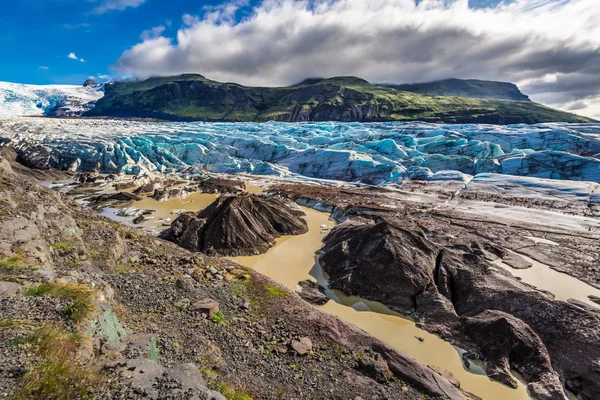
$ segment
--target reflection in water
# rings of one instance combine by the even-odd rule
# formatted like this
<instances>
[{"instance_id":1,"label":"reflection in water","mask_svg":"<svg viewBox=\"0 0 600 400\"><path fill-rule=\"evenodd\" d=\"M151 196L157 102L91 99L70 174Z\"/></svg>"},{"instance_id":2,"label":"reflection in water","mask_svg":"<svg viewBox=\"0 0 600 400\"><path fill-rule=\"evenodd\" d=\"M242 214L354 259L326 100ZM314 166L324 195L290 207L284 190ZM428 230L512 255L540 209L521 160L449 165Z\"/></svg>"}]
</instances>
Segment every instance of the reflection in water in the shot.
<instances>
[{"instance_id":1,"label":"reflection in water","mask_svg":"<svg viewBox=\"0 0 600 400\"><path fill-rule=\"evenodd\" d=\"M465 370L461 357L462 351L436 336L418 328L415 323L379 303L345 295L341 292L328 290L325 292L332 300L319 308L356 326L424 364L435 365L451 372L460 380L462 388L486 400L521 400L530 399L524 386L520 380L518 389L513 389L489 379L480 367L472 363L472 371ZM240 263L270 277L293 290L298 282L307 279L316 279L325 288L327 284L319 266L315 264L315 252L321 248L323 236L319 225L334 225L328 219L328 214L303 207L309 227L307 234L278 239L276 246L264 254L256 256L230 258ZM420 341L417 337L424 339Z\"/></svg>"},{"instance_id":2,"label":"reflection in water","mask_svg":"<svg viewBox=\"0 0 600 400\"><path fill-rule=\"evenodd\" d=\"M539 262L523 254L509 251L519 257L524 259L533 266L526 269L514 269L500 260L493 261L494 263L506 270L514 276L521 278L523 282L530 284L541 290L545 290L554 294L557 300L567 301L570 298L578 300L594 307L599 307L599 305L591 301L588 297L588 295L600 296L600 290L595 288L580 280L567 274L554 270L547 265Z\"/></svg>"}]
</instances>

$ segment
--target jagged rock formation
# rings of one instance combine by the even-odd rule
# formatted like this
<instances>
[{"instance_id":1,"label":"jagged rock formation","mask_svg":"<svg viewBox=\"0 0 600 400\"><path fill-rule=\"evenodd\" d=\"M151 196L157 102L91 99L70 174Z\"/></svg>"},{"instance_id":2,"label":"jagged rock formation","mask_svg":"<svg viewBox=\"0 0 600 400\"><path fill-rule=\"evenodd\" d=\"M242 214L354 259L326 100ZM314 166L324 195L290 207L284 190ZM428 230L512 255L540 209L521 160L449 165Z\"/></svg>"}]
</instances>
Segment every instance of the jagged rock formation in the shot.
<instances>
[{"instance_id":1,"label":"jagged rock formation","mask_svg":"<svg viewBox=\"0 0 600 400\"><path fill-rule=\"evenodd\" d=\"M473 344L487 361L486 365L490 374L509 384L515 384L509 372L509 365L521 373L529 383L529 388L536 397L543 399L563 399L559 373L568 387L583 399L596 399L600 393L597 376L597 362L600 358L600 312L553 299L549 296L537 291L513 278L510 274L493 266L485 258L494 258L483 243L455 246L442 246L432 242L408 217L403 220L384 221L374 224L348 223L338 226L326 237L320 263L330 277L330 286L350 294L381 302L394 309L423 319L431 330L469 345Z\"/></svg>"},{"instance_id":2,"label":"jagged rock formation","mask_svg":"<svg viewBox=\"0 0 600 400\"><path fill-rule=\"evenodd\" d=\"M251 255L263 253L275 244L275 239L283 235L296 235L308 232L308 227L305 221L300 217L302 213L289 207L284 201L276 198L247 194L235 196L222 196L205 209L196 214L189 213L179 216L161 236L166 239L174 242L189 250L211 254L217 254L230 256Z\"/></svg>"},{"instance_id":3,"label":"jagged rock formation","mask_svg":"<svg viewBox=\"0 0 600 400\"><path fill-rule=\"evenodd\" d=\"M493 127L487 126L434 125L421 123L387 124L341 124L319 123L307 125L271 124L175 124L125 123L109 120L71 120L67 123L58 119L20 118L0 121L0 140L16 150L21 162L40 169L52 168L82 172L141 174L154 172L173 173L189 177L201 171L219 173L291 176L302 179L331 179L380 185L415 180L433 182L454 182L467 185L471 183L487 191L490 197L502 196L504 191L526 199L545 197L539 201L556 201L565 196L582 201L600 202L598 185L573 181L600 182L600 125L565 125Z\"/></svg>"}]
</instances>

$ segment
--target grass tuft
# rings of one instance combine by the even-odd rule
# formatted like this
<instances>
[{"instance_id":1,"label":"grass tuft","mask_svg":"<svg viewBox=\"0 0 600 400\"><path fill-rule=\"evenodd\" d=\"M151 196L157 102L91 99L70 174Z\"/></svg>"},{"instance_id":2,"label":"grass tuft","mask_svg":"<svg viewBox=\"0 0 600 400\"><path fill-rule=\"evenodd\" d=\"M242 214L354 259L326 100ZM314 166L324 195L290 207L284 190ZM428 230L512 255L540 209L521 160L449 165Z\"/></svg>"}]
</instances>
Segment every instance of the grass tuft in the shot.
<instances>
[{"instance_id":1,"label":"grass tuft","mask_svg":"<svg viewBox=\"0 0 600 400\"><path fill-rule=\"evenodd\" d=\"M100 384L100 379L97 371L81 365L77 356L77 350L83 339L81 335L68 333L55 325L47 324L14 344L27 344L33 346L38 354L39 362L24 375L20 390L15 395L15 400L36 399L46 399L67 400L77 398L86 398L90 393L92 388Z\"/></svg>"},{"instance_id":2,"label":"grass tuft","mask_svg":"<svg viewBox=\"0 0 600 400\"><path fill-rule=\"evenodd\" d=\"M13 273L20 273L26 271L26 264L24 258L20 256L15 256L11 257L7 257L0 259L0 269Z\"/></svg>"},{"instance_id":3,"label":"grass tuft","mask_svg":"<svg viewBox=\"0 0 600 400\"><path fill-rule=\"evenodd\" d=\"M75 246L73 240L71 239L67 239L69 240L59 242L55 242L52 246L53 250L54 250L60 254L58 255L65 256L71 254L74 250Z\"/></svg>"},{"instance_id":4,"label":"grass tuft","mask_svg":"<svg viewBox=\"0 0 600 400\"><path fill-rule=\"evenodd\" d=\"M218 324L225 324L225 319L224 315L220 310L219 312L212 317L211 316L211 321Z\"/></svg>"},{"instance_id":5,"label":"grass tuft","mask_svg":"<svg viewBox=\"0 0 600 400\"><path fill-rule=\"evenodd\" d=\"M253 398L242 392L237 390L227 383L222 382L217 385L217 390L228 400L253 400Z\"/></svg>"},{"instance_id":6,"label":"grass tuft","mask_svg":"<svg viewBox=\"0 0 600 400\"><path fill-rule=\"evenodd\" d=\"M26 296L48 296L70 300L71 304L65 308L65 312L69 318L78 323L87 319L94 310L93 301L95 296L93 290L87 286L69 283L48 282L30 288L23 294Z\"/></svg>"}]
</instances>

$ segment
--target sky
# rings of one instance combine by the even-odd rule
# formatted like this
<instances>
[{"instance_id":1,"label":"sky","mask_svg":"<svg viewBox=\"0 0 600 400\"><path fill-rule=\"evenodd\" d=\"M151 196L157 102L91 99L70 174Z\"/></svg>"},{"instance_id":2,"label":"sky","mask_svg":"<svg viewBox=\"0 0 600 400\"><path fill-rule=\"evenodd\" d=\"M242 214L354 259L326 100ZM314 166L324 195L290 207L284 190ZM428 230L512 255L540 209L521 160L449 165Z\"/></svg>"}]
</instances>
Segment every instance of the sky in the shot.
<instances>
[{"instance_id":1,"label":"sky","mask_svg":"<svg viewBox=\"0 0 600 400\"><path fill-rule=\"evenodd\" d=\"M305 78L356 75L375 83L398 83L423 82L452 77L496 80L514 82L535 101L600 119L600 0L217 0L14 0L4 2L0 16L0 81L40 84L80 84L90 76L99 81L184 73L199 73L211 79L254 85L272 86L293 84Z\"/></svg>"}]
</instances>

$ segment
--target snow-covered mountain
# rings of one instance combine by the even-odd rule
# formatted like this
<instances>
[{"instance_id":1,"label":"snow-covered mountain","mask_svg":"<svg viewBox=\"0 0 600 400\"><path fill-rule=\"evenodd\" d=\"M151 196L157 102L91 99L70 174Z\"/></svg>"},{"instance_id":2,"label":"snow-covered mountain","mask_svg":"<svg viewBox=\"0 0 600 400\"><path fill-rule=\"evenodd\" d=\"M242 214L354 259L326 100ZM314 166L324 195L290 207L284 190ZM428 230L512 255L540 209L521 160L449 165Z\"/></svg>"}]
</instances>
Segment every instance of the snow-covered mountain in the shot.
<instances>
[{"instance_id":1,"label":"snow-covered mountain","mask_svg":"<svg viewBox=\"0 0 600 400\"><path fill-rule=\"evenodd\" d=\"M79 115L94 107L95 102L104 95L103 86L94 86L60 85L33 85L4 82L0 82L0 117L13 116L28 116L45 115L64 116Z\"/></svg>"}]
</instances>

